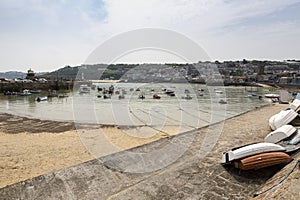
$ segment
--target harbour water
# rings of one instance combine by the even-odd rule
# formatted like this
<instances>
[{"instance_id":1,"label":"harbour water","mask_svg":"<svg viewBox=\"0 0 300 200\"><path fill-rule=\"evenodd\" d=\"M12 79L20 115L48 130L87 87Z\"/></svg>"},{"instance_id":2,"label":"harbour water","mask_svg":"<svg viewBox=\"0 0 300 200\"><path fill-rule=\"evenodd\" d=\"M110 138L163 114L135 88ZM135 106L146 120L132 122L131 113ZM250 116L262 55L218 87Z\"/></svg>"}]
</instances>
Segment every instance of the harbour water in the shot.
<instances>
[{"instance_id":1,"label":"harbour water","mask_svg":"<svg viewBox=\"0 0 300 200\"><path fill-rule=\"evenodd\" d=\"M26 97L14 96L1 96L0 112L7 113L32 118L62 121L73 121L83 123L136 126L142 125L157 126L176 126L181 125L189 127L200 127L235 116L247 111L270 103L269 99L254 97L248 97L253 93L264 96L267 91L263 88L227 87L209 87L205 85L189 84L167 84L163 83L159 84L121 83L114 83L115 91L123 89L127 92L124 99L119 99L118 95L114 95L109 99L97 98L98 93L97 88L91 91L87 94L80 94L76 89L67 98L50 98L46 101L38 102L34 100L39 94ZM164 93L163 88L168 88L175 91L175 96L169 96ZM112 83L94 83L96 86L108 88ZM157 93L162 99L152 99L153 93ZM137 98L142 91L145 95L145 99ZM182 99L188 92L192 99ZM225 104L220 103L220 100L224 100ZM138 87L141 91L136 91ZM217 94L216 90L221 91Z\"/></svg>"}]
</instances>

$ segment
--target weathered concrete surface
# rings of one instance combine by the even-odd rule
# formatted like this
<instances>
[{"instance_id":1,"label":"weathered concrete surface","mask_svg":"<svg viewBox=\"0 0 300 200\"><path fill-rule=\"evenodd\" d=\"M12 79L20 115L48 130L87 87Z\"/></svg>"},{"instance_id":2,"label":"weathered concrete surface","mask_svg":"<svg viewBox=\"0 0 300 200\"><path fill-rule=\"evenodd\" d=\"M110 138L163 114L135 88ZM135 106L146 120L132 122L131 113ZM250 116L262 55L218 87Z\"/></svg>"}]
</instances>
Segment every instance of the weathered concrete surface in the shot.
<instances>
[{"instance_id":1,"label":"weathered concrete surface","mask_svg":"<svg viewBox=\"0 0 300 200\"><path fill-rule=\"evenodd\" d=\"M188 150L178 159L170 165L154 172L144 173L130 173L126 172L135 168L139 169L146 168L153 162L164 162L166 155L156 154L152 154L152 159L141 162L138 158L129 156L123 152L118 153L104 157L99 160L94 160L75 166L41 176L0 189L0 198L3 199L247 199L252 196L260 185L264 183L280 169L278 167L268 168L261 170L244 172L231 168L225 169L220 164L220 158L222 153L232 147L254 142L258 142L262 141L266 134L270 132L267 122L270 116L280 111L283 107L270 105L266 107L260 108L237 117L227 120L223 128L221 123L210 127L213 132L222 129L223 132L217 143L211 152L204 159L199 157L201 147L208 129L208 127L195 132L183 134L169 139L163 139L159 141L136 148L132 149L131 152L153 152L167 145L174 144L174 142L179 149L184 147L189 139L193 137L193 143L188 146Z\"/></svg>"},{"instance_id":2,"label":"weathered concrete surface","mask_svg":"<svg viewBox=\"0 0 300 200\"><path fill-rule=\"evenodd\" d=\"M256 193L256 197L254 198L255 200L264 199L278 199L295 200L299 200L300 198L300 161L300 155L299 153L296 155L294 155L294 160L291 162L286 166L278 173L268 180Z\"/></svg>"},{"instance_id":3,"label":"weathered concrete surface","mask_svg":"<svg viewBox=\"0 0 300 200\"><path fill-rule=\"evenodd\" d=\"M45 120L35 119L31 119L24 117L17 116L4 113L0 113L0 123L1 121L0 131L9 134L15 134L24 132L33 133L47 132L47 133L51 132L52 133L59 133L65 131L73 130L76 128L75 127L74 123L70 122L61 122Z\"/></svg>"}]
</instances>

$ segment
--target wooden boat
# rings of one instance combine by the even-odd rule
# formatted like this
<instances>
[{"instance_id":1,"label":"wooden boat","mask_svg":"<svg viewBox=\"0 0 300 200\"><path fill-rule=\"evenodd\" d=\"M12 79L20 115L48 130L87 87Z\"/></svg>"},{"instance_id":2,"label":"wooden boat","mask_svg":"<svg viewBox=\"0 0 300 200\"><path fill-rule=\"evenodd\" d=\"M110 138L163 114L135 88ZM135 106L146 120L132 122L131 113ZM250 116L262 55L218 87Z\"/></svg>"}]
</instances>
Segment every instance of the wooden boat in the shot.
<instances>
[{"instance_id":1,"label":"wooden boat","mask_svg":"<svg viewBox=\"0 0 300 200\"><path fill-rule=\"evenodd\" d=\"M298 115L298 113L293 110L284 110L282 111L281 111L277 114L272 116L269 120L269 124L272 130L275 130L279 128L284 125L288 124L295 119Z\"/></svg>"},{"instance_id":2,"label":"wooden boat","mask_svg":"<svg viewBox=\"0 0 300 200\"><path fill-rule=\"evenodd\" d=\"M283 152L269 152L267 153L258 154L253 156L252 156L233 162L234 167L244 170L258 169L266 167L283 163L287 163L291 161L292 159L289 155Z\"/></svg>"},{"instance_id":3,"label":"wooden boat","mask_svg":"<svg viewBox=\"0 0 300 200\"><path fill-rule=\"evenodd\" d=\"M289 137L298 130L291 125L283 125L283 126L272 132L268 134L265 138L265 142L273 143L277 143Z\"/></svg>"},{"instance_id":4,"label":"wooden boat","mask_svg":"<svg viewBox=\"0 0 300 200\"><path fill-rule=\"evenodd\" d=\"M222 164L228 164L232 162L233 161L241 159L258 154L262 153L271 152L276 152L285 151L285 148L279 145L271 143L254 143L256 144L252 144L240 147L234 148L222 154Z\"/></svg>"}]
</instances>

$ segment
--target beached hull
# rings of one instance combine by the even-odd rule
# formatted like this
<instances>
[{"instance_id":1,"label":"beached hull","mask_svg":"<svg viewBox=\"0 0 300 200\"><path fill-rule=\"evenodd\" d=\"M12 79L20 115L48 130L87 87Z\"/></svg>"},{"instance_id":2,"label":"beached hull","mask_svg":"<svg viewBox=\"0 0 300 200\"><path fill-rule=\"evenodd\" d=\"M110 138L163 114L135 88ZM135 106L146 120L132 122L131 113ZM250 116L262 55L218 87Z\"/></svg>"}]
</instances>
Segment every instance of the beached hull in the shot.
<instances>
[{"instance_id":1,"label":"beached hull","mask_svg":"<svg viewBox=\"0 0 300 200\"><path fill-rule=\"evenodd\" d=\"M288 155L286 153L280 152L271 152L269 153L264 153L256 155L239 160L234 162L234 166L237 168L244 170L258 169L266 167L283 163L286 163L292 160L292 158Z\"/></svg>"},{"instance_id":2,"label":"beached hull","mask_svg":"<svg viewBox=\"0 0 300 200\"><path fill-rule=\"evenodd\" d=\"M296 128L290 125L283 125L283 126L272 132L268 134L265 138L265 142L274 143L280 142L280 141L285 139L289 137L294 133L296 132Z\"/></svg>"},{"instance_id":3,"label":"beached hull","mask_svg":"<svg viewBox=\"0 0 300 200\"><path fill-rule=\"evenodd\" d=\"M255 155L263 153L272 152L282 152L286 149L279 145L271 143L255 143L257 144L252 144L236 148L233 149L227 152L223 153L222 158L222 164L228 164L236 160L244 159L244 158Z\"/></svg>"}]
</instances>

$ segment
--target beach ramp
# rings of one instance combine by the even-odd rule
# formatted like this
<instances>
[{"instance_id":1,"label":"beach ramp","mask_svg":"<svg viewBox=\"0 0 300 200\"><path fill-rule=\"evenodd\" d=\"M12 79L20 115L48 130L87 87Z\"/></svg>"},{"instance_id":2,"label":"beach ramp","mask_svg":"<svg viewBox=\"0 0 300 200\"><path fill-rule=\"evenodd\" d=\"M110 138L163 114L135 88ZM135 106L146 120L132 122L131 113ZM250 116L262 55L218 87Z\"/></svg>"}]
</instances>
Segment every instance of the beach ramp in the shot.
<instances>
[{"instance_id":1,"label":"beach ramp","mask_svg":"<svg viewBox=\"0 0 300 200\"><path fill-rule=\"evenodd\" d=\"M275 167L243 172L233 168L226 168L221 165L221 156L224 151L238 143L241 144L248 144L253 142L253 137L249 137L249 134L255 134L255 138L262 140L269 131L266 125L268 118L281 110L281 107L266 106L255 110L234 118L226 120L224 127L219 123L212 126L166 138L138 147L125 151L120 152L93 160L74 166L39 176L28 180L4 187L0 189L0 198L5 199L123 199L238 199L249 199L256 192L258 187L275 174L279 169ZM206 137L206 132L220 130L221 128L223 132L218 142L203 159L200 155L200 150ZM172 148L175 147L180 150L185 149L180 156L167 165L161 168L153 168L153 171L149 170L149 166L166 163L174 155L179 152ZM160 151L167 148L175 152L168 154ZM151 152L146 159L140 159L143 154L147 154ZM239 128L249 126L249 132ZM190 141L192 138L192 144L185 141ZM256 116L261 116L258 121ZM132 172L137 168L136 173ZM143 172L142 169L148 169Z\"/></svg>"}]
</instances>

